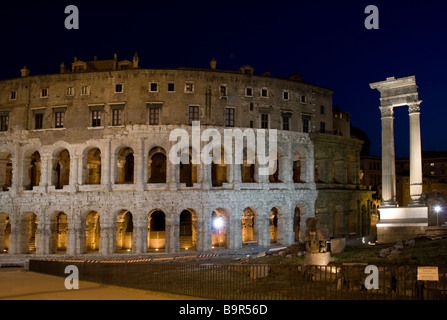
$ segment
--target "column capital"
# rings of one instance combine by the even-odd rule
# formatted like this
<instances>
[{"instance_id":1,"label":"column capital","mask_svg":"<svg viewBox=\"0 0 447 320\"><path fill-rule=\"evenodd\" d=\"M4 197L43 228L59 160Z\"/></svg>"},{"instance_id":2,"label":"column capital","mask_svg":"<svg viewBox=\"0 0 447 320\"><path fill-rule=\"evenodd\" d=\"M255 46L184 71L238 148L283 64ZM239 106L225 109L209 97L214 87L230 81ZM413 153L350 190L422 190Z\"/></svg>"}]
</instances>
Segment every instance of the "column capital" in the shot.
<instances>
[{"instance_id":1,"label":"column capital","mask_svg":"<svg viewBox=\"0 0 447 320\"><path fill-rule=\"evenodd\" d=\"M423 102L421 101L416 101L418 102L408 103L409 109L409 114L420 113L420 104Z\"/></svg>"},{"instance_id":2,"label":"column capital","mask_svg":"<svg viewBox=\"0 0 447 320\"><path fill-rule=\"evenodd\" d=\"M383 118L388 118L393 117L394 113L393 108L393 106L380 106L379 108L381 112L381 116L383 120Z\"/></svg>"}]
</instances>

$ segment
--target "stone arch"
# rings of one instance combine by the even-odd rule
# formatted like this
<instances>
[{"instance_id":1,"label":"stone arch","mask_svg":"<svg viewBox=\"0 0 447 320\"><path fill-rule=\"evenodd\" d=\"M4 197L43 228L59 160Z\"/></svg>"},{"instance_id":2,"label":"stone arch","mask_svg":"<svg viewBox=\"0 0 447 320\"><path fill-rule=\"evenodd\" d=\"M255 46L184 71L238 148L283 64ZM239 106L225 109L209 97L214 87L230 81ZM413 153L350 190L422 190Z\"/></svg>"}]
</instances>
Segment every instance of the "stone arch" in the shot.
<instances>
[{"instance_id":1,"label":"stone arch","mask_svg":"<svg viewBox=\"0 0 447 320\"><path fill-rule=\"evenodd\" d=\"M148 183L167 183L167 155L165 149L161 147L155 147L150 150L148 157Z\"/></svg>"},{"instance_id":2,"label":"stone arch","mask_svg":"<svg viewBox=\"0 0 447 320\"><path fill-rule=\"evenodd\" d=\"M242 245L251 243L259 241L258 240L258 235L257 220L256 211L250 207L248 207L244 209L242 213L241 223Z\"/></svg>"},{"instance_id":3,"label":"stone arch","mask_svg":"<svg viewBox=\"0 0 447 320\"><path fill-rule=\"evenodd\" d=\"M244 183L253 183L257 181L256 176L255 158L253 156L254 152L245 148L244 147L243 153L242 164L240 165L241 167L241 182Z\"/></svg>"},{"instance_id":4,"label":"stone arch","mask_svg":"<svg viewBox=\"0 0 447 320\"><path fill-rule=\"evenodd\" d=\"M51 220L51 252L53 253L66 252L67 248L68 228L68 219L66 213L62 212L56 212L53 216Z\"/></svg>"},{"instance_id":5,"label":"stone arch","mask_svg":"<svg viewBox=\"0 0 447 320\"><path fill-rule=\"evenodd\" d=\"M69 185L70 173L70 152L66 149L57 149L53 154L53 168L52 172L53 174L52 183L56 189L62 189L65 185Z\"/></svg>"},{"instance_id":6,"label":"stone arch","mask_svg":"<svg viewBox=\"0 0 447 320\"><path fill-rule=\"evenodd\" d=\"M11 231L11 224L9 214L2 212L0 214L0 254L9 252L9 242Z\"/></svg>"},{"instance_id":7,"label":"stone arch","mask_svg":"<svg viewBox=\"0 0 447 320\"><path fill-rule=\"evenodd\" d=\"M230 229L230 214L226 209L222 208L216 208L211 214L211 223L210 227L211 231L211 248L229 248L230 246L229 227Z\"/></svg>"},{"instance_id":8,"label":"stone arch","mask_svg":"<svg viewBox=\"0 0 447 320\"><path fill-rule=\"evenodd\" d=\"M134 235L133 233L134 229L133 216L131 212L127 210L121 210L116 216L116 252L131 252L135 249L134 242Z\"/></svg>"},{"instance_id":9,"label":"stone arch","mask_svg":"<svg viewBox=\"0 0 447 320\"><path fill-rule=\"evenodd\" d=\"M116 154L116 184L134 184L134 153L133 149L129 147L124 146L119 148Z\"/></svg>"},{"instance_id":10,"label":"stone arch","mask_svg":"<svg viewBox=\"0 0 447 320\"><path fill-rule=\"evenodd\" d=\"M100 242L101 230L100 221L100 217L98 212L92 210L87 213L84 221L85 233L85 252L99 252Z\"/></svg>"},{"instance_id":11,"label":"stone arch","mask_svg":"<svg viewBox=\"0 0 447 320\"><path fill-rule=\"evenodd\" d=\"M25 169L24 167L24 172L28 172L26 173L28 174L24 175L25 181L23 181L24 188L28 190L33 190L34 186L39 186L40 182L41 172L41 157L39 152L35 150L35 152L29 154L29 156L25 155L26 160L27 158Z\"/></svg>"},{"instance_id":12,"label":"stone arch","mask_svg":"<svg viewBox=\"0 0 447 320\"><path fill-rule=\"evenodd\" d=\"M189 159L188 163L184 164L185 163L180 162L179 167L179 175L180 183L184 183L188 187L192 187L194 183L198 183L198 165L192 163L193 156L193 152L194 152L192 148L190 148L188 154Z\"/></svg>"},{"instance_id":13,"label":"stone arch","mask_svg":"<svg viewBox=\"0 0 447 320\"><path fill-rule=\"evenodd\" d=\"M156 209L151 211L148 217L148 238L147 242L149 251L164 251L166 247L166 214L162 210Z\"/></svg>"},{"instance_id":14,"label":"stone arch","mask_svg":"<svg viewBox=\"0 0 447 320\"><path fill-rule=\"evenodd\" d=\"M211 178L212 186L215 187L219 187L223 185L223 183L228 183L229 181L230 170L229 169L229 165L225 163L225 153L227 152L224 147L221 148L220 157L220 162L217 156L216 155L217 158L215 162L214 158L211 164Z\"/></svg>"},{"instance_id":15,"label":"stone arch","mask_svg":"<svg viewBox=\"0 0 447 320\"><path fill-rule=\"evenodd\" d=\"M84 150L83 157L83 175L84 179L83 180L84 184L89 185L96 185L101 184L101 171L102 168L101 151L98 147L89 147Z\"/></svg>"},{"instance_id":16,"label":"stone arch","mask_svg":"<svg viewBox=\"0 0 447 320\"><path fill-rule=\"evenodd\" d=\"M273 244L277 244L278 242L278 233L279 227L278 229L280 216L280 211L277 207L273 207L270 211L269 218L269 225L270 243Z\"/></svg>"},{"instance_id":17,"label":"stone arch","mask_svg":"<svg viewBox=\"0 0 447 320\"><path fill-rule=\"evenodd\" d=\"M197 233L196 229L197 223L197 215L195 211L191 209L186 209L181 212L179 220L179 229L180 227L179 233L180 249L187 250L195 250L197 247Z\"/></svg>"},{"instance_id":18,"label":"stone arch","mask_svg":"<svg viewBox=\"0 0 447 320\"><path fill-rule=\"evenodd\" d=\"M38 220L36 214L32 212L28 212L22 215L20 222L20 231L19 229L20 237L20 248L22 253L36 253Z\"/></svg>"},{"instance_id":19,"label":"stone arch","mask_svg":"<svg viewBox=\"0 0 447 320\"><path fill-rule=\"evenodd\" d=\"M5 152L0 152L0 191L8 191L12 186L12 177L13 173L12 166L12 157L11 153Z\"/></svg>"}]
</instances>

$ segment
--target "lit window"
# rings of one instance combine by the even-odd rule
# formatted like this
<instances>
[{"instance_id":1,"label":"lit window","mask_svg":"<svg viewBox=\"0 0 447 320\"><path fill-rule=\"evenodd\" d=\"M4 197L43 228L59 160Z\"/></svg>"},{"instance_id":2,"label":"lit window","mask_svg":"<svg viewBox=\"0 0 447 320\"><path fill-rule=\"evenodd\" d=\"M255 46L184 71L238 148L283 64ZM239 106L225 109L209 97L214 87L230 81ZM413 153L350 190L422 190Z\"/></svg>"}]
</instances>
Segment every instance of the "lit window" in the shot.
<instances>
[{"instance_id":1,"label":"lit window","mask_svg":"<svg viewBox=\"0 0 447 320\"><path fill-rule=\"evenodd\" d=\"M185 85L185 93L193 93L194 91L194 84L190 82L187 82Z\"/></svg>"},{"instance_id":2,"label":"lit window","mask_svg":"<svg viewBox=\"0 0 447 320\"><path fill-rule=\"evenodd\" d=\"M54 117L55 115L55 128L63 128L64 126L64 118L65 112L55 112Z\"/></svg>"}]
</instances>

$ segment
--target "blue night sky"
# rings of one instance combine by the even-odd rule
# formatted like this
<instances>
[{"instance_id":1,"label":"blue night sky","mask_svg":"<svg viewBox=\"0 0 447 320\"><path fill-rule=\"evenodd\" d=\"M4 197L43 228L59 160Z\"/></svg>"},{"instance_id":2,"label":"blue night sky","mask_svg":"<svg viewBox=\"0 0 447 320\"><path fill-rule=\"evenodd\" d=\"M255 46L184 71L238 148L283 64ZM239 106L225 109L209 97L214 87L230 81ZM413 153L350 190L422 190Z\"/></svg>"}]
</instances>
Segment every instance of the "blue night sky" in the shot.
<instances>
[{"instance_id":1,"label":"blue night sky","mask_svg":"<svg viewBox=\"0 0 447 320\"><path fill-rule=\"evenodd\" d=\"M352 124L366 132L371 142L371 154L381 155L381 129L378 91L369 89L369 83L383 80L391 76L399 77L416 75L420 99L424 101L421 107L422 150L447 150L446 130L447 104L444 96L447 86L446 68L447 48L447 1L404 1L260 1L114 1L37 1L2 1L0 16L0 35L2 41L0 79L18 77L20 68L26 65L33 75L44 73L58 73L61 61L69 65L75 56L82 60L91 60L96 55L100 59L111 59L116 52L119 59L131 59L137 51L143 68L169 68L186 67L209 68L209 61L214 57L218 62L218 69L237 69L244 65L254 66L256 75L269 70L273 76L301 73L306 82L333 89L335 93L333 103L352 115ZM395 128L396 156L401 157L408 156L408 114L406 106L396 110ZM79 6L80 30L68 30L64 28L65 8L69 5ZM364 26L366 5L377 5L379 12L379 30L367 30Z\"/></svg>"}]
</instances>

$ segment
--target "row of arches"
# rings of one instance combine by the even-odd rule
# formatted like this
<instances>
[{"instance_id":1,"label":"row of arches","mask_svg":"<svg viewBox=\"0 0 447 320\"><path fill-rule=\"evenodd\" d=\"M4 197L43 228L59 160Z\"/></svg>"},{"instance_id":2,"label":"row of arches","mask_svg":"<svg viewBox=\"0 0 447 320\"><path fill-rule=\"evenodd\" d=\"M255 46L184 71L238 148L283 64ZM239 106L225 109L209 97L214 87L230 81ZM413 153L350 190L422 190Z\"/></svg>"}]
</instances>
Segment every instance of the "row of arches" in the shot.
<instances>
[{"instance_id":1,"label":"row of arches","mask_svg":"<svg viewBox=\"0 0 447 320\"><path fill-rule=\"evenodd\" d=\"M8 253L12 241L18 241L15 253L37 253L38 246L42 243L46 245L50 243L49 254L67 254L70 241L69 235L74 227L65 212L58 212L52 217L48 233L39 229L39 223L36 213L26 213L15 225L15 238L11 237L14 232L9 214L0 213L0 253ZM136 243L141 235L137 230L139 226L135 222L135 216L131 211L121 210L115 217L113 227L113 253L126 253L135 252ZM162 252L167 251L167 242L172 241L167 227L166 213L162 210L156 209L147 214L147 221L143 228L147 243L144 252ZM209 229L210 234L208 247L212 249L225 249L230 247L230 230L232 226L227 209L217 208L210 213ZM183 209L179 216L177 244L181 251L196 251L200 231L197 213L191 209ZM99 212L89 211L85 216L82 222L81 248L80 253L91 253L100 252L101 245L106 245L100 239L106 235L102 231L102 225ZM254 209L248 207L242 211L240 223L240 238L242 246L257 243L259 239L259 218ZM281 210L275 207L270 210L268 221L269 244L274 245L279 242L278 231ZM301 209L297 206L294 211L293 228L295 235L294 241L299 241L300 227L302 215ZM46 240L37 241L39 232L45 233Z\"/></svg>"},{"instance_id":2,"label":"row of arches","mask_svg":"<svg viewBox=\"0 0 447 320\"><path fill-rule=\"evenodd\" d=\"M103 183L103 169L104 163L109 161L98 147L90 147L85 149L80 159L81 163L80 169L78 163L71 165L73 157L67 149L59 148L52 153L50 161L43 159L39 151L29 152L23 158L23 174L21 185L25 191L40 185L42 179L47 184L55 186L55 189L61 189L72 182L84 185L99 185ZM135 176L138 172L135 167L135 151L130 147L124 146L115 151L115 165L111 182L117 184L136 184ZM168 182L168 169L170 165L167 153L164 148L158 146L151 149L147 155L147 166L145 182L151 184L162 184ZM276 160L276 170L267 180L271 183L285 182L286 170L291 170L290 180L296 183L302 183L308 180L305 166L306 160L298 151L293 154L292 165L286 165L284 156ZM190 187L199 181L199 166L192 162L192 150L189 151L189 163L180 163L177 171L175 180ZM0 152L0 190L7 191L13 185L13 177L16 173L13 169L13 157L11 153ZM228 182L232 179L229 165L223 164L217 164L212 162L210 178L212 186L219 187ZM240 167L240 183L254 183L259 182L257 164L247 162L247 152L244 151L244 160ZM75 171L76 176L71 174L71 170ZM44 166L42 161L46 161ZM74 179L78 181L70 181Z\"/></svg>"}]
</instances>

